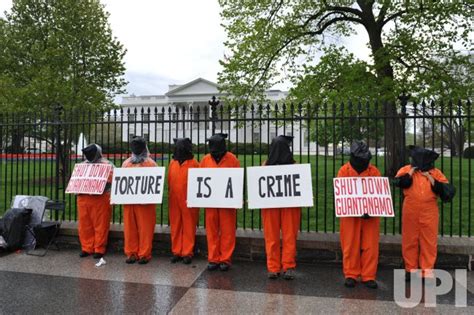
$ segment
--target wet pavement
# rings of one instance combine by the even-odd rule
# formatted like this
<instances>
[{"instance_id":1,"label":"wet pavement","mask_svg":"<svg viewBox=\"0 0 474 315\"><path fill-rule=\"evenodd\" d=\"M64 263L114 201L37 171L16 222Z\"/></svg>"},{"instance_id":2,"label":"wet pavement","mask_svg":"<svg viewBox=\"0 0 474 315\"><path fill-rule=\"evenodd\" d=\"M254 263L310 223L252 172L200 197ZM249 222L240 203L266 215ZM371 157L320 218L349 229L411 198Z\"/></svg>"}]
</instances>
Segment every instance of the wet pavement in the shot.
<instances>
[{"instance_id":1,"label":"wet pavement","mask_svg":"<svg viewBox=\"0 0 474 315\"><path fill-rule=\"evenodd\" d=\"M79 258L76 251L63 251L50 251L46 257L29 256L22 253L13 253L0 258L0 314L24 313L37 314L53 313L57 314L154 313L192 314L196 313L215 314L253 314L257 313L276 314L381 314L419 313L428 314L474 314L474 276L472 272L468 273L467 286L467 307L455 307L455 289L438 297L436 308L425 307L423 303L414 308L401 308L394 302L393 283L393 269L380 267L378 274L378 290L369 289L359 283L354 289L344 288L340 265L298 265L296 279L292 281L266 279L265 262L252 262L236 261L229 272L206 271L206 261L202 258L195 259L191 265L171 264L168 257L156 257L147 265L128 265L124 263L125 257L119 254L112 254L105 257L107 264L96 268L97 261L91 257Z\"/></svg>"}]
</instances>

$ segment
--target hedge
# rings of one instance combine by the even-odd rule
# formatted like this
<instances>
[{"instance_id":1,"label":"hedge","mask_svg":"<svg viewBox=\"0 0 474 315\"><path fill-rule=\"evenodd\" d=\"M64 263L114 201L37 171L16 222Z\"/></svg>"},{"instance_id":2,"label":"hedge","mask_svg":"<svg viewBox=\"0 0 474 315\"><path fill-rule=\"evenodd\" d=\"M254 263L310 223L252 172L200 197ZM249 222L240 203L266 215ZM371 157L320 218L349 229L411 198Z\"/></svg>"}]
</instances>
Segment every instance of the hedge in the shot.
<instances>
[{"instance_id":1,"label":"hedge","mask_svg":"<svg viewBox=\"0 0 474 315\"><path fill-rule=\"evenodd\" d=\"M474 159L474 146L470 147L469 147L464 150L463 157L467 159Z\"/></svg>"}]
</instances>

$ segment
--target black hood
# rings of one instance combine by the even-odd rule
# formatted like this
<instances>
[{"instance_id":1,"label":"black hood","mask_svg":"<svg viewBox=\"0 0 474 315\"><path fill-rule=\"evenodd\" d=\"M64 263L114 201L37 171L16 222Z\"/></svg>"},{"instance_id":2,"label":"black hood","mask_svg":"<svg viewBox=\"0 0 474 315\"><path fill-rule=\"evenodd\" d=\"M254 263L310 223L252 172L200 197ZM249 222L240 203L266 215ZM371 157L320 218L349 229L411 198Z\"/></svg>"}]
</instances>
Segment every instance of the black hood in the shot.
<instances>
[{"instance_id":1,"label":"black hood","mask_svg":"<svg viewBox=\"0 0 474 315\"><path fill-rule=\"evenodd\" d=\"M419 170L423 172L428 171L434 168L434 164L435 160L439 157L439 154L434 151L423 148L416 146L409 146L411 161L411 165Z\"/></svg>"},{"instance_id":2,"label":"black hood","mask_svg":"<svg viewBox=\"0 0 474 315\"><path fill-rule=\"evenodd\" d=\"M359 140L357 140L352 143L350 151L350 163L353 168L360 174L368 168L372 156L366 143Z\"/></svg>"},{"instance_id":3,"label":"black hood","mask_svg":"<svg viewBox=\"0 0 474 315\"><path fill-rule=\"evenodd\" d=\"M294 164L295 162L293 158L293 154L290 148L290 146L293 140L293 136L280 135L274 138L270 146L268 159L265 165L281 165Z\"/></svg>"},{"instance_id":4,"label":"black hood","mask_svg":"<svg viewBox=\"0 0 474 315\"><path fill-rule=\"evenodd\" d=\"M102 150L100 146L96 144L91 144L81 150L86 159L88 163L95 163L101 160L102 158Z\"/></svg>"},{"instance_id":5,"label":"black hood","mask_svg":"<svg viewBox=\"0 0 474 315\"><path fill-rule=\"evenodd\" d=\"M175 144L175 146L174 153L172 158L175 160L179 161L181 165L184 161L193 159L192 148L192 143L190 139L188 138L181 138L179 139L173 139Z\"/></svg>"},{"instance_id":6,"label":"black hood","mask_svg":"<svg viewBox=\"0 0 474 315\"><path fill-rule=\"evenodd\" d=\"M146 140L142 137L138 136L134 136L131 141L130 143L130 147L133 154L138 155L142 154L147 148L146 144Z\"/></svg>"},{"instance_id":7,"label":"black hood","mask_svg":"<svg viewBox=\"0 0 474 315\"><path fill-rule=\"evenodd\" d=\"M142 137L138 136L134 136L131 141L130 143L130 147L132 152L131 162L134 164L138 164L144 162L148 156L148 149L146 144L146 140Z\"/></svg>"},{"instance_id":8,"label":"black hood","mask_svg":"<svg viewBox=\"0 0 474 315\"><path fill-rule=\"evenodd\" d=\"M216 134L215 134L206 140L209 142L209 150L211 155L218 164L219 162L226 153L227 151L226 142L227 134L220 133Z\"/></svg>"}]
</instances>

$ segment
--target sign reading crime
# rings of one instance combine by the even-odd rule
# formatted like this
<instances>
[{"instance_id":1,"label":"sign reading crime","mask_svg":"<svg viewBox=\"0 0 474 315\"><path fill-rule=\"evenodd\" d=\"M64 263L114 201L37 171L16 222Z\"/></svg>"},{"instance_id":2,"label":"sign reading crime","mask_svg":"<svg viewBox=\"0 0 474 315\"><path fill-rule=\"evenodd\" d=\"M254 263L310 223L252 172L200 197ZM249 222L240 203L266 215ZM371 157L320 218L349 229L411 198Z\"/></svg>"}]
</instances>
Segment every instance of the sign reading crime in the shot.
<instances>
[{"instance_id":1,"label":"sign reading crime","mask_svg":"<svg viewBox=\"0 0 474 315\"><path fill-rule=\"evenodd\" d=\"M243 193L243 168L190 168L188 174L187 199L187 207L222 208L232 208L236 209L242 207Z\"/></svg>"},{"instance_id":2,"label":"sign reading crime","mask_svg":"<svg viewBox=\"0 0 474 315\"><path fill-rule=\"evenodd\" d=\"M255 167L247 167L248 202L249 209L256 209L294 207L313 207L311 168L310 164L294 164L292 165L282 165Z\"/></svg>"},{"instance_id":3,"label":"sign reading crime","mask_svg":"<svg viewBox=\"0 0 474 315\"><path fill-rule=\"evenodd\" d=\"M161 204L162 202L165 179L165 167L137 167L135 168L114 168L113 179L111 194L111 204Z\"/></svg>"},{"instance_id":4,"label":"sign reading crime","mask_svg":"<svg viewBox=\"0 0 474 315\"><path fill-rule=\"evenodd\" d=\"M336 217L360 217L366 214L372 217L394 217L394 212L389 180L387 177L339 177L333 179Z\"/></svg>"},{"instance_id":5,"label":"sign reading crime","mask_svg":"<svg viewBox=\"0 0 474 315\"><path fill-rule=\"evenodd\" d=\"M79 163L81 164L76 164L73 171L67 187L66 189L66 193L77 194L86 194L99 195L103 193L106 186L109 175L112 168L112 164L90 163Z\"/></svg>"}]
</instances>

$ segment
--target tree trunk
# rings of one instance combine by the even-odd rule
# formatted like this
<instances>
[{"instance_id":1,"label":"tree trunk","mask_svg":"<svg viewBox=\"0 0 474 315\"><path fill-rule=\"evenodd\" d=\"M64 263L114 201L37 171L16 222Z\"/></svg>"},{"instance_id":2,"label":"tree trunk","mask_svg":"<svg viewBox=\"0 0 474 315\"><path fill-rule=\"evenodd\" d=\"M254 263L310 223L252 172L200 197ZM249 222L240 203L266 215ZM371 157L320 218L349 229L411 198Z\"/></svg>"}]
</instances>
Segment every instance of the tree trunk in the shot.
<instances>
[{"instance_id":1,"label":"tree trunk","mask_svg":"<svg viewBox=\"0 0 474 315\"><path fill-rule=\"evenodd\" d=\"M382 86L384 91L384 96L388 95L391 97L384 97L383 101L384 103L384 134L386 150L385 171L385 176L394 177L398 170L405 162L402 153L405 146L402 127L401 118L397 110L396 101L393 96L393 84L394 78L393 69L385 53L382 38L382 27L376 23L372 11L363 7L365 27L368 33L371 50L374 57L374 63L378 80Z\"/></svg>"},{"instance_id":2,"label":"tree trunk","mask_svg":"<svg viewBox=\"0 0 474 315\"><path fill-rule=\"evenodd\" d=\"M10 153L23 153L24 148L22 148L22 142L24 135L25 134L21 131L23 130L15 130L13 133L11 138L12 140L11 142Z\"/></svg>"}]
</instances>

